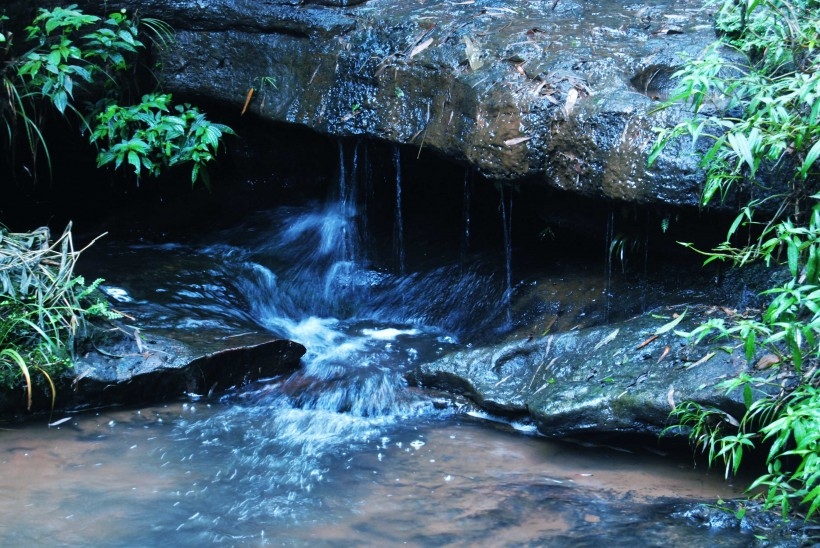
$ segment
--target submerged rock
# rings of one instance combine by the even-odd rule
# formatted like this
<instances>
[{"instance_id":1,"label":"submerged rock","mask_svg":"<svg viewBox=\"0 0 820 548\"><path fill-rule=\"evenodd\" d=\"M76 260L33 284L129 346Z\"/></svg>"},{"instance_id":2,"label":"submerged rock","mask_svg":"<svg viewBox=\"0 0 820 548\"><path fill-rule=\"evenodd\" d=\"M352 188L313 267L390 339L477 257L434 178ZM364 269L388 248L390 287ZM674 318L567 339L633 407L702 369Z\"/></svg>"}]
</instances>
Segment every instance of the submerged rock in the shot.
<instances>
[{"instance_id":1,"label":"submerged rock","mask_svg":"<svg viewBox=\"0 0 820 548\"><path fill-rule=\"evenodd\" d=\"M671 330L658 334L659 329L672 319L672 312L684 313L683 307L660 311L666 319L649 314L613 325L578 330L451 354L437 361L419 366L412 376L413 382L460 392L488 411L502 414L531 416L542 434L558 437L620 433L658 435L670 424L669 413L678 402L689 400L741 417L744 407L741 390L728 394L714 386L719 380L736 376L749 368L742 351L715 345L689 345ZM688 309L677 329L688 331L699 325L708 315L725 314L721 309L698 307Z\"/></svg>"}]
</instances>

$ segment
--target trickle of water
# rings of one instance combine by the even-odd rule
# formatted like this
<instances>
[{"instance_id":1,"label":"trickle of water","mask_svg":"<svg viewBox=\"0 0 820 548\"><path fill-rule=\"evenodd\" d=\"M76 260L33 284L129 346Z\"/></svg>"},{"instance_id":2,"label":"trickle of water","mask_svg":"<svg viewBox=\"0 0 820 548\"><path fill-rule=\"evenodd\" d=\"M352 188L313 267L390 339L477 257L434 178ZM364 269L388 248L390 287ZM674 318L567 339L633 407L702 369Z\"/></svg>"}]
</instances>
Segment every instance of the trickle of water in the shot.
<instances>
[{"instance_id":1,"label":"trickle of water","mask_svg":"<svg viewBox=\"0 0 820 548\"><path fill-rule=\"evenodd\" d=\"M604 290L605 306L605 310L604 319L608 321L612 303L612 278L613 258L614 228L614 210L610 210L606 225L605 234L605 286Z\"/></svg>"},{"instance_id":2,"label":"trickle of water","mask_svg":"<svg viewBox=\"0 0 820 548\"><path fill-rule=\"evenodd\" d=\"M464 238L462 244L462 258L466 255L470 247L471 211L470 196L471 198L470 177L471 173L470 169L465 168L464 176L463 197Z\"/></svg>"},{"instance_id":3,"label":"trickle of water","mask_svg":"<svg viewBox=\"0 0 820 548\"><path fill-rule=\"evenodd\" d=\"M505 279L504 304L506 308L506 317L508 324L512 322L511 304L512 290L512 209L513 203L512 190L509 191L509 200L505 199L504 185L499 188L500 196L500 206L502 217L504 240L505 264Z\"/></svg>"},{"instance_id":4,"label":"trickle of water","mask_svg":"<svg viewBox=\"0 0 820 548\"><path fill-rule=\"evenodd\" d=\"M399 147L394 147L393 159L396 177L396 208L394 234L395 250L398 266L398 271L402 276L405 272L405 258L404 231L402 211L402 182L401 159L401 151Z\"/></svg>"}]
</instances>

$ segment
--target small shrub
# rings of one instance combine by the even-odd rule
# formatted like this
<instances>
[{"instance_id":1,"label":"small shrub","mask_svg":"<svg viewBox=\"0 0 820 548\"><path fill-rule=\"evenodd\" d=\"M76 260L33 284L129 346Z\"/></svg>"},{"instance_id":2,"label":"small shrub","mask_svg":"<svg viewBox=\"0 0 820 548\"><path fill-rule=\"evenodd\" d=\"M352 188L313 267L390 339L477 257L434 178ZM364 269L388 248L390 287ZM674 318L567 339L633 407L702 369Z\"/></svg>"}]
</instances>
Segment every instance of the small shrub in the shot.
<instances>
[{"instance_id":1,"label":"small shrub","mask_svg":"<svg viewBox=\"0 0 820 548\"><path fill-rule=\"evenodd\" d=\"M97 166L132 167L138 182L143 173L156 177L164 168L190 163L192 184L200 180L208 184L206 164L214 159L222 136L234 133L229 127L208 121L204 114L188 104L173 106L171 94L147 94L135 105L121 104L126 98L138 53L145 47L140 37L140 21L128 17L124 10L104 18L86 14L71 5L64 8L40 9L37 16L27 28L27 42L33 45L24 53L16 58L8 35L0 33L7 47L0 49L2 87L0 99L5 104L0 113L6 128L6 146L13 152L16 140L21 138L26 142L34 165L41 150L50 166L49 150L41 128L46 117L46 105L61 115L73 117L99 148ZM173 39L170 27L155 19L145 18L141 21L158 44L166 45Z\"/></svg>"}]
</instances>

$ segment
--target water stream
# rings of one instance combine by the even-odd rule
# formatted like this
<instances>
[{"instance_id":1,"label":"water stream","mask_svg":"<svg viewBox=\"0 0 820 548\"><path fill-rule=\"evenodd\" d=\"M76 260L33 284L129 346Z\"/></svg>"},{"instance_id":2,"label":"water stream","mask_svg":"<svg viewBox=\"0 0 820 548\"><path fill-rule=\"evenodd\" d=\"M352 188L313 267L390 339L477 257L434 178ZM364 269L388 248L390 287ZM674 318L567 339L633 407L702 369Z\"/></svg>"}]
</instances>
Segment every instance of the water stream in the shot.
<instances>
[{"instance_id":1,"label":"water stream","mask_svg":"<svg viewBox=\"0 0 820 548\"><path fill-rule=\"evenodd\" d=\"M473 545L685 545L744 546L750 539L740 532L703 530L672 514L680 499L711 500L739 495L739 489L685 460L655 454L653 447L588 447L539 439L531 425L498 422L457 398L408 386L403 376L410 367L464 347L500 337L527 315L514 302L514 288L532 292L533 283L511 283L510 205L501 197L506 247L498 253L458 254L461 242L454 242L454 260L422 269L411 259L421 252L407 239L407 270L390 268L395 259L362 253L351 178L359 169L356 148L349 168L341 145L339 193L331 199L259 211L240 225L193 241L133 244L109 241L88 252L95 273L107 279L106 289L122 311L138 318L143 328L213 337L262 330L303 343L308 349L301 368L290 377L270 379L230 393L215 401L189 401L161 406L81 414L53 429L40 422L3 431L0 473L1 542L5 545L194 546L217 544L230 546ZM600 268L589 274L572 267L573 277L554 273L553 283L604 288Z\"/></svg>"}]
</instances>

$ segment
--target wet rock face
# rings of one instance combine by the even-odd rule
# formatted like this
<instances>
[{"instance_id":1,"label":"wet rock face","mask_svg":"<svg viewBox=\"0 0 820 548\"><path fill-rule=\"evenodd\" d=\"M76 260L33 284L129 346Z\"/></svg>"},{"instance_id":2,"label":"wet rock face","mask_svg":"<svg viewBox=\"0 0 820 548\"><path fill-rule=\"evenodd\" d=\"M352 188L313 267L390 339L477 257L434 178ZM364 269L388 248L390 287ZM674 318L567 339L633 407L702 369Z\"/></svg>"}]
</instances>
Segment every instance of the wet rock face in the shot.
<instances>
[{"instance_id":1,"label":"wet rock face","mask_svg":"<svg viewBox=\"0 0 820 548\"><path fill-rule=\"evenodd\" d=\"M211 339L195 334L185 340L156 333L143 333L122 327L117 330L104 331L93 329L94 335L82 341L73 369L63 377L54 379L56 389L53 403L51 391L42 385L34 388L31 408L27 409L23 391L0 390L0 417L7 418L24 415L30 412L44 412L53 409L73 410L176 400L182 397L209 398L257 380L287 374L297 369L306 350L304 346L295 342L252 333L240 336Z\"/></svg>"},{"instance_id":2,"label":"wet rock face","mask_svg":"<svg viewBox=\"0 0 820 548\"><path fill-rule=\"evenodd\" d=\"M644 203L696 204L701 175L687 150L672 147L650 170L645 167L647 150L654 138L653 127L672 122L679 113L648 114L668 91L669 82L645 77L648 73L667 76L686 54L695 56L714 37L709 20L696 0L648 5L606 1L558 0L478 0L474 2L383 0L270 0L263 2L244 0L151 0L108 2L108 10L124 6L164 20L176 29L176 43L159 53L162 84L167 91L222 101L238 113L253 87L248 112L268 120L302 125L328 135L368 137L434 151L494 179L534 181L585 195ZM80 2L86 10L99 10L99 3Z\"/></svg>"},{"instance_id":3,"label":"wet rock face","mask_svg":"<svg viewBox=\"0 0 820 548\"><path fill-rule=\"evenodd\" d=\"M670 424L669 413L676 404L686 400L740 415L744 408L740 389L729 395L714 386L718 379L735 377L749 367L744 357L713 345L687 345L681 337L669 331L656 335L666 321L648 314L618 324L571 331L451 354L435 362L421 365L411 379L420 384L460 392L488 411L514 416L531 416L542 434L557 437L627 433L657 436ZM677 329L687 331L704 321L707 313L721 313L709 308L690 308Z\"/></svg>"}]
</instances>

